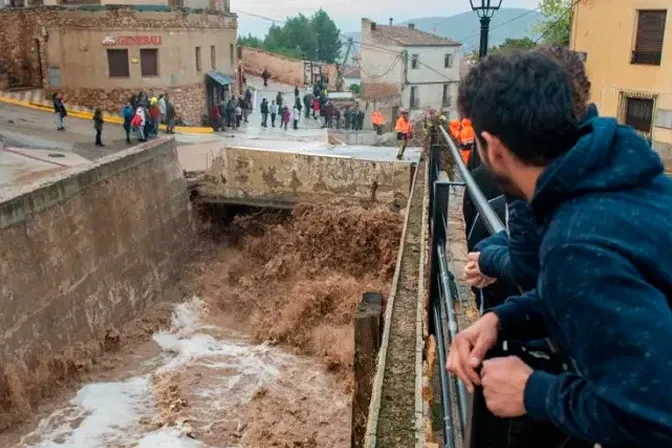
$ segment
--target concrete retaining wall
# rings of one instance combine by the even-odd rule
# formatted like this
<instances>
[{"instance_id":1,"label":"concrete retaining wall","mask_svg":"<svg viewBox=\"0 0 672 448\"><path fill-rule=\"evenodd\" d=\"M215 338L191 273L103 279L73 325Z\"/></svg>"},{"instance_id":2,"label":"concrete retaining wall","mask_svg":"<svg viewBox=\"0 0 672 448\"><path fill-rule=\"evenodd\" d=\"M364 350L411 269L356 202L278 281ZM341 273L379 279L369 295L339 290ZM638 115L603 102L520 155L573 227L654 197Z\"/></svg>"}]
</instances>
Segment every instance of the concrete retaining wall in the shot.
<instances>
[{"instance_id":1,"label":"concrete retaining wall","mask_svg":"<svg viewBox=\"0 0 672 448\"><path fill-rule=\"evenodd\" d=\"M160 296L164 287L178 272L186 256L193 230L189 199L173 142L169 140L156 140L101 159L94 163L69 169L56 175L43 184L25 188L15 196L0 202L0 326L0 364L11 363L30 368L40 359L56 356L65 348L101 337L108 329L125 324Z\"/></svg>"},{"instance_id":2,"label":"concrete retaining wall","mask_svg":"<svg viewBox=\"0 0 672 448\"><path fill-rule=\"evenodd\" d=\"M322 156L294 153L236 148L223 148L213 160L205 174L203 183L198 190L208 200L263 206L290 206L298 202L311 203L339 200L352 203L373 202L405 206L409 195L412 174L411 165L407 163L373 161L339 157Z\"/></svg>"}]
</instances>

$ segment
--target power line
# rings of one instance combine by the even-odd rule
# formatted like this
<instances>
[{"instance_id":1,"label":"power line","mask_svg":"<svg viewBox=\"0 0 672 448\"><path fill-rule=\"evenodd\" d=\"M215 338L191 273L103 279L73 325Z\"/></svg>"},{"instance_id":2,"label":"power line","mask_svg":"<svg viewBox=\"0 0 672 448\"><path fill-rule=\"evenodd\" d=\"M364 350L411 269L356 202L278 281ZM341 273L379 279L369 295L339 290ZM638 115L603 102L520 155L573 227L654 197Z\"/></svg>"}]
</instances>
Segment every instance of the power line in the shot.
<instances>
[{"instance_id":1,"label":"power line","mask_svg":"<svg viewBox=\"0 0 672 448\"><path fill-rule=\"evenodd\" d=\"M400 55L398 55L393 61L389 68L379 75L375 75L370 73L369 70L364 68L360 60L357 64L360 69L362 73L366 74L369 78L376 79L381 78L385 76L391 72L397 65L397 63L401 60Z\"/></svg>"},{"instance_id":2,"label":"power line","mask_svg":"<svg viewBox=\"0 0 672 448\"><path fill-rule=\"evenodd\" d=\"M491 31L520 19L532 13L540 10L541 6L537 6L537 7L531 10L526 11L526 12L514 17L511 19L502 23L500 23L489 28L490 32ZM469 43L475 43L472 41L470 42L470 40L475 38L480 37L480 32L473 35L471 35L463 39L463 45L468 42Z\"/></svg>"}]
</instances>

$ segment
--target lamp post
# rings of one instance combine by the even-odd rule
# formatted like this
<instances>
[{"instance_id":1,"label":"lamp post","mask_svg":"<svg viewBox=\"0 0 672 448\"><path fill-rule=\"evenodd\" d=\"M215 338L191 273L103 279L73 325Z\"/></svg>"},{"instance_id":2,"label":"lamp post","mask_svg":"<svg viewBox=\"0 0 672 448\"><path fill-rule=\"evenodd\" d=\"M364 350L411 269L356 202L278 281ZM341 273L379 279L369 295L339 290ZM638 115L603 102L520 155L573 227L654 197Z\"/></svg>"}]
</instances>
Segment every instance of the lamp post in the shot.
<instances>
[{"instance_id":1,"label":"lamp post","mask_svg":"<svg viewBox=\"0 0 672 448\"><path fill-rule=\"evenodd\" d=\"M502 0L470 0L470 4L473 11L476 12L481 24L480 40L479 59L484 57L487 55L488 45L488 40L490 21L495 12L501 7Z\"/></svg>"}]
</instances>

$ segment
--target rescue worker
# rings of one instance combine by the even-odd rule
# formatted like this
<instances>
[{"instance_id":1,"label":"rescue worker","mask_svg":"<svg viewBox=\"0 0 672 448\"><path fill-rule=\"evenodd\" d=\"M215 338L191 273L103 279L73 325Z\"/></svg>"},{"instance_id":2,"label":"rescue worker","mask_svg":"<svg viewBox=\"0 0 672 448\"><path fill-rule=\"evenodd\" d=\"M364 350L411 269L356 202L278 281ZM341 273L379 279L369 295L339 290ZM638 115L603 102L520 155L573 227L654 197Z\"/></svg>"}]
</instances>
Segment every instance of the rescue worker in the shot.
<instances>
[{"instance_id":1,"label":"rescue worker","mask_svg":"<svg viewBox=\"0 0 672 448\"><path fill-rule=\"evenodd\" d=\"M382 127L384 124L384 117L382 113L377 110L372 113L372 121L373 127L376 133L376 135L381 135L382 131Z\"/></svg>"},{"instance_id":2,"label":"rescue worker","mask_svg":"<svg viewBox=\"0 0 672 448\"><path fill-rule=\"evenodd\" d=\"M459 141L460 121L457 119L455 119L450 121L449 128L449 133L452 138L456 141Z\"/></svg>"},{"instance_id":3,"label":"rescue worker","mask_svg":"<svg viewBox=\"0 0 672 448\"><path fill-rule=\"evenodd\" d=\"M407 116L407 112L404 108L400 110L400 115L396 122L395 126L395 130L397 133L397 139L399 143L399 151L397 155L398 160L403 160L403 154L406 148L408 140L412 137L412 128Z\"/></svg>"},{"instance_id":4,"label":"rescue worker","mask_svg":"<svg viewBox=\"0 0 672 448\"><path fill-rule=\"evenodd\" d=\"M474 131L471 122L468 118L464 118L461 122L461 127L459 132L459 136L458 140L461 146L461 154L463 162L467 165L469 164L470 157L473 152L474 144Z\"/></svg>"}]
</instances>

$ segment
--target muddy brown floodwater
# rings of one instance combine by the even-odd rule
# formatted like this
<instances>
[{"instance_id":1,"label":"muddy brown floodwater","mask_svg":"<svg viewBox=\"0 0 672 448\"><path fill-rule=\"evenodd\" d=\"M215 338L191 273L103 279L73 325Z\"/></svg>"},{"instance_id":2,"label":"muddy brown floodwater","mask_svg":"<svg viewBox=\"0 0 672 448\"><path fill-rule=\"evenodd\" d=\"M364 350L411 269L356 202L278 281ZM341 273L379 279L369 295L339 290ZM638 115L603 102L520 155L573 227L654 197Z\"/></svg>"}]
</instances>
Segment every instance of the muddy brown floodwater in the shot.
<instances>
[{"instance_id":1,"label":"muddy brown floodwater","mask_svg":"<svg viewBox=\"0 0 672 448\"><path fill-rule=\"evenodd\" d=\"M389 209L326 205L297 207L292 213L267 210L232 216L230 210L202 207L203 226L197 252L182 281L188 297L178 305L161 304L120 332L119 349L97 360L78 385L45 401L29 422L0 435L0 446L28 448L176 447L348 447L350 442L350 404L352 385L354 313L364 291L381 291L386 297L394 270L402 224L402 215Z\"/></svg>"}]
</instances>

